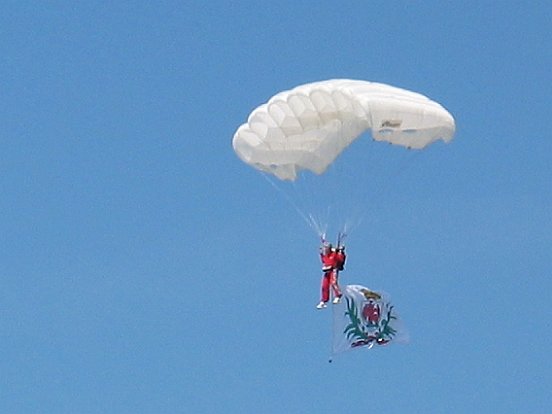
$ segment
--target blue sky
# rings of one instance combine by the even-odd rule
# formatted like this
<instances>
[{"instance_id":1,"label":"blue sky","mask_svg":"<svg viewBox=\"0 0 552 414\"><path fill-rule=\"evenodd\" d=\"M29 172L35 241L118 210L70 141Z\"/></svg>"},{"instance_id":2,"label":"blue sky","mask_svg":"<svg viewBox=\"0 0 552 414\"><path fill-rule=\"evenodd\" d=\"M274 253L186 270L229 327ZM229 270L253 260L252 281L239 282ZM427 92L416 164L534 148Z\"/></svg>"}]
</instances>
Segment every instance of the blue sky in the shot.
<instances>
[{"instance_id":1,"label":"blue sky","mask_svg":"<svg viewBox=\"0 0 552 414\"><path fill-rule=\"evenodd\" d=\"M0 13L1 84L0 127L0 309L0 411L8 413L329 413L376 409L391 413L546 412L552 404L550 362L550 263L552 240L552 143L549 132L552 52L550 42L552 10L549 2L288 2L18 2L5 2ZM351 78L382 82L420 92L443 104L455 117L458 129L453 143L435 145L414 158L378 192L368 192L358 200L366 218L348 239L349 261L341 280L388 291L409 328L411 343L348 353L328 364L331 312L314 310L319 292L318 240L285 199L261 175L241 162L232 151L231 138L250 111L280 90L328 78ZM344 169L343 195L358 192L362 162L353 159Z\"/></svg>"}]
</instances>

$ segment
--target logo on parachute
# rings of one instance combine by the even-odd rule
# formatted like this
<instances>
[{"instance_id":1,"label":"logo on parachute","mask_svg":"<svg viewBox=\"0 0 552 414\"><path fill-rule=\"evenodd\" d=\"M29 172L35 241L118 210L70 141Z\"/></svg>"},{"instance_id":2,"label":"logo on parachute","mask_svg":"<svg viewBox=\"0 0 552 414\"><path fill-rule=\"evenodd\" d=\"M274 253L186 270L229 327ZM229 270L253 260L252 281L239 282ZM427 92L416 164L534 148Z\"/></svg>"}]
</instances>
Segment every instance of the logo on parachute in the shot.
<instances>
[{"instance_id":1,"label":"logo on parachute","mask_svg":"<svg viewBox=\"0 0 552 414\"><path fill-rule=\"evenodd\" d=\"M344 333L348 338L351 348L366 346L370 347L374 344L382 345L386 344L393 339L397 332L392 326L392 321L397 319L393 305L384 301L383 297L378 293L364 288L359 291L362 295L360 300L355 301L355 298L347 296L347 309L345 314L349 319L350 323L346 326Z\"/></svg>"},{"instance_id":2,"label":"logo on parachute","mask_svg":"<svg viewBox=\"0 0 552 414\"><path fill-rule=\"evenodd\" d=\"M382 122L381 127L382 128L386 127L391 128L398 128L401 126L402 122L401 120L386 120Z\"/></svg>"}]
</instances>

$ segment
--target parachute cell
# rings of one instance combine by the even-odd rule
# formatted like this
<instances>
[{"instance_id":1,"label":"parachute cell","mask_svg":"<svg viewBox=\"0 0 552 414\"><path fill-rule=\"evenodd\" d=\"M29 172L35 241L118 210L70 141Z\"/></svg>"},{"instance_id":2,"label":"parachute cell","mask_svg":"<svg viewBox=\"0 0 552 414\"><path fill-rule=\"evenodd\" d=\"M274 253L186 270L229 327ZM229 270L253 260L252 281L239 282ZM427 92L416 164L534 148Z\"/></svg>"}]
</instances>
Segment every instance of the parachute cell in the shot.
<instances>
[{"instance_id":1,"label":"parachute cell","mask_svg":"<svg viewBox=\"0 0 552 414\"><path fill-rule=\"evenodd\" d=\"M282 180L295 180L299 171L306 170L321 175L347 147L365 131L371 130L373 139L413 149L421 149L438 140L449 142L454 135L455 123L450 113L439 104L420 94L384 84L356 80L336 79L302 85L274 96L266 103L255 109L248 117L248 122L240 126L233 137L233 148L237 155L246 163L259 170L270 173Z\"/></svg>"}]
</instances>

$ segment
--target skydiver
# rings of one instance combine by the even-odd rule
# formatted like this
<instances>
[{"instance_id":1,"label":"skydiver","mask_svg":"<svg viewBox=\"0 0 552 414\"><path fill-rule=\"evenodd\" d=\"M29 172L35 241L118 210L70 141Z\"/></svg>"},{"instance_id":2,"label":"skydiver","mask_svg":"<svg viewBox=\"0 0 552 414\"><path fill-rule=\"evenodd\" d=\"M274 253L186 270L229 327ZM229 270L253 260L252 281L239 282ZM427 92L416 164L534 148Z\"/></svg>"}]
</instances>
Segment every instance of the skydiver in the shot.
<instances>
[{"instance_id":1,"label":"skydiver","mask_svg":"<svg viewBox=\"0 0 552 414\"><path fill-rule=\"evenodd\" d=\"M325 308L330 298L330 286L334 296L333 303L335 304L339 303L342 295L338 282L338 272L343 269L343 266L345 261L344 246L338 246L338 249L334 249L330 243L324 242L320 249L320 253L323 275L321 283L321 302L316 306L319 310Z\"/></svg>"}]
</instances>

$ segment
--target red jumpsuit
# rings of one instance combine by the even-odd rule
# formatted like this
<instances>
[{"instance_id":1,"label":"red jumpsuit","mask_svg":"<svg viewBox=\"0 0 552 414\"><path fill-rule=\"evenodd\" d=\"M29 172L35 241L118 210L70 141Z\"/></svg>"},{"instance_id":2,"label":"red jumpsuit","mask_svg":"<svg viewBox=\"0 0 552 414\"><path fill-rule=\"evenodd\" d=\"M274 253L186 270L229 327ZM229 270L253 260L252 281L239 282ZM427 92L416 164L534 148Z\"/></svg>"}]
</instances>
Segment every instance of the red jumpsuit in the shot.
<instances>
[{"instance_id":1,"label":"red jumpsuit","mask_svg":"<svg viewBox=\"0 0 552 414\"><path fill-rule=\"evenodd\" d=\"M342 296L338 283L338 271L341 259L338 253L331 250L324 253L321 253L322 269L324 273L321 283L321 301L325 303L329 301L330 291L329 292L331 286L334 296L338 298Z\"/></svg>"}]
</instances>

